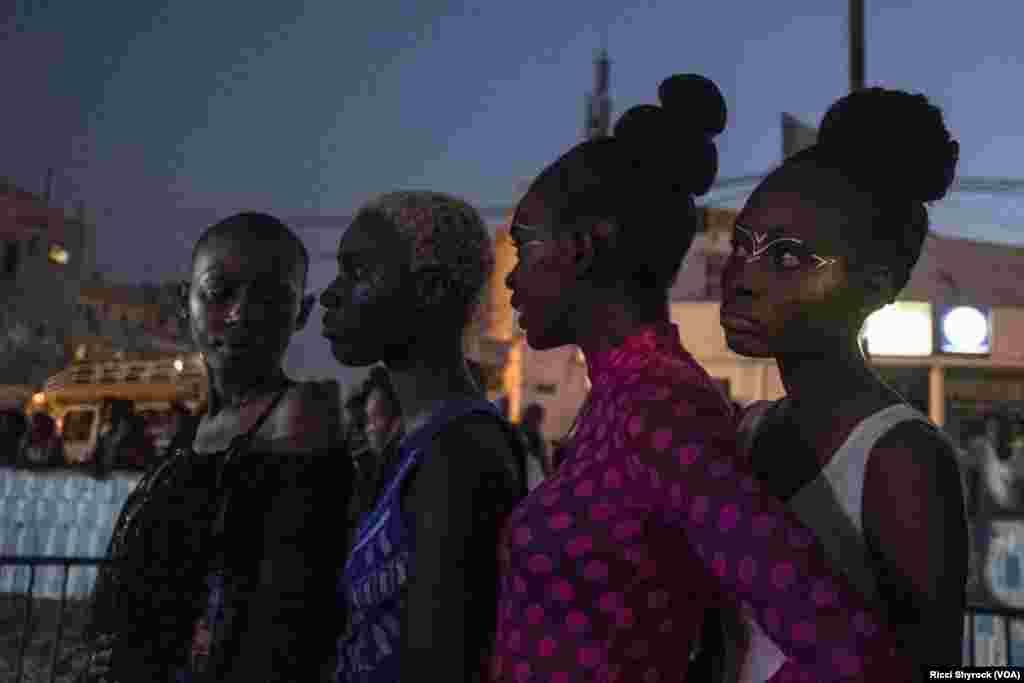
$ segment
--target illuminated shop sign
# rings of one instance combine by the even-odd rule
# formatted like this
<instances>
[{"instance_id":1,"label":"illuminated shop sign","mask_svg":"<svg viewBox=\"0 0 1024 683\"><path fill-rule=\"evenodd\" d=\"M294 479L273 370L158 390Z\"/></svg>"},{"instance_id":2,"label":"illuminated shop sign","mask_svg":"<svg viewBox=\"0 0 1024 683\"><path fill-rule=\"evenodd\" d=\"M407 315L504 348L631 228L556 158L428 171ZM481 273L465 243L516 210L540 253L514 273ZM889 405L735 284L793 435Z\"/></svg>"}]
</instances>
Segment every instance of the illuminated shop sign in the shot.
<instances>
[{"instance_id":1,"label":"illuminated shop sign","mask_svg":"<svg viewBox=\"0 0 1024 683\"><path fill-rule=\"evenodd\" d=\"M877 311L867 318L862 335L862 339L867 351L873 356L926 356L931 355L933 348L932 312L930 303L914 302L894 302Z\"/></svg>"},{"instance_id":2,"label":"illuminated shop sign","mask_svg":"<svg viewBox=\"0 0 1024 683\"><path fill-rule=\"evenodd\" d=\"M991 313L989 307L972 305L943 306L937 310L935 335L938 351L945 354L988 355L991 349Z\"/></svg>"}]
</instances>

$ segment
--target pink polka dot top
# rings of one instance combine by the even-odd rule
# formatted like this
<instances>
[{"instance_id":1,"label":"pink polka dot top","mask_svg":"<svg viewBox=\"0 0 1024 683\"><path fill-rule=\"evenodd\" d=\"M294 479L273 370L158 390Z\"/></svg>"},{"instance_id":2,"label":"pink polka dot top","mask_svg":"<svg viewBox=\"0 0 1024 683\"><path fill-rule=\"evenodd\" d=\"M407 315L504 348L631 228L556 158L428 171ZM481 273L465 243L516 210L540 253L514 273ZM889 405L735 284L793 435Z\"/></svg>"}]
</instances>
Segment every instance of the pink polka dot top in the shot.
<instances>
[{"instance_id":1,"label":"pink polka dot top","mask_svg":"<svg viewBox=\"0 0 1024 683\"><path fill-rule=\"evenodd\" d=\"M915 672L895 650L896 640L852 585L832 572L815 537L777 500L768 496L735 456L735 422L730 407L706 373L681 346L676 326L666 323L646 328L616 348L587 359L592 389L557 472L533 491L511 514L498 548L502 571L496 640L491 665L491 680L504 683L567 683L577 681L658 683L686 680L690 649L699 633L706 607L747 602L767 634L795 663L778 671L773 681L910 681Z\"/></svg>"}]
</instances>

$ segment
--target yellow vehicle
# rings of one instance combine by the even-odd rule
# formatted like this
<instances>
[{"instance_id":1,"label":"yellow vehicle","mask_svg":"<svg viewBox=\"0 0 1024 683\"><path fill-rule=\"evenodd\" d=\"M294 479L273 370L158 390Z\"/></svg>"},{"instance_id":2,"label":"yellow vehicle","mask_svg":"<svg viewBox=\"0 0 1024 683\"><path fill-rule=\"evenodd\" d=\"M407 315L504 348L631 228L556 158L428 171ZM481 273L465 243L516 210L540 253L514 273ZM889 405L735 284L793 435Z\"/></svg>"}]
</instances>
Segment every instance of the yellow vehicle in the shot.
<instances>
[{"instance_id":1,"label":"yellow vehicle","mask_svg":"<svg viewBox=\"0 0 1024 683\"><path fill-rule=\"evenodd\" d=\"M131 401L135 412L147 419L147 430L153 438L159 452L164 448L172 435L168 433L172 403L183 403L194 415L205 400L206 384L205 369L198 353L173 355L163 354L135 354L113 359L74 363L48 380L43 390L32 398L32 409L44 410L56 419L64 440L65 456L69 463L82 463L90 459L105 423L109 418L109 407L112 401Z\"/></svg>"},{"instance_id":2,"label":"yellow vehicle","mask_svg":"<svg viewBox=\"0 0 1024 683\"><path fill-rule=\"evenodd\" d=\"M0 385L0 409L5 410L23 410L29 405L34 394L36 393L33 387L26 385Z\"/></svg>"}]
</instances>

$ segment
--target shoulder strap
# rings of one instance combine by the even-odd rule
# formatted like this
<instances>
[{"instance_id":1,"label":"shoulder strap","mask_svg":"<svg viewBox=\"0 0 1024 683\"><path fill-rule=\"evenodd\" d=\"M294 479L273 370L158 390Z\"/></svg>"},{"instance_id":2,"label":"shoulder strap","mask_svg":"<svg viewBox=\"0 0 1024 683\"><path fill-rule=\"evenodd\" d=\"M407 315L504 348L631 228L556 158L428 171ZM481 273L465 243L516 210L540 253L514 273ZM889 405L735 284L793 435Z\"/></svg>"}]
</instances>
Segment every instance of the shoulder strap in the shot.
<instances>
[{"instance_id":1,"label":"shoulder strap","mask_svg":"<svg viewBox=\"0 0 1024 683\"><path fill-rule=\"evenodd\" d=\"M212 530L215 536L223 533L228 510L231 500L231 485L234 481L227 478L227 469L232 464L245 456L248 451L255 436L266 421L292 386L291 381L287 381L278 392L250 428L244 433L233 438L229 447L226 459L216 477L217 483L215 495L220 495L220 502L216 516L213 523Z\"/></svg>"},{"instance_id":2,"label":"shoulder strap","mask_svg":"<svg viewBox=\"0 0 1024 683\"><path fill-rule=\"evenodd\" d=\"M897 425L909 421L922 422L933 431L956 452L955 443L950 436L919 411L906 404L898 403L881 410L867 417L856 426L832 459L837 462L853 453L862 454L865 460L878 441Z\"/></svg>"},{"instance_id":3,"label":"shoulder strap","mask_svg":"<svg viewBox=\"0 0 1024 683\"><path fill-rule=\"evenodd\" d=\"M919 422L931 429L949 446L954 458L957 451L955 441L919 411L906 404L899 403L872 414L858 424L821 472L828 479L840 478L843 484L835 489L843 500L842 505L850 514L859 510L860 514L852 514L851 519L861 532L863 526L863 514L862 497L867 465L871 452L879 441L894 427L908 421Z\"/></svg>"},{"instance_id":4,"label":"shoulder strap","mask_svg":"<svg viewBox=\"0 0 1024 683\"><path fill-rule=\"evenodd\" d=\"M486 400L478 399L459 399L446 402L428 422L414 432L407 434L400 445L404 452L409 452L421 450L435 438L439 432L452 422L473 413L484 413L500 418L500 414L495 406Z\"/></svg>"},{"instance_id":5,"label":"shoulder strap","mask_svg":"<svg viewBox=\"0 0 1024 683\"><path fill-rule=\"evenodd\" d=\"M438 434L453 421L474 413L489 414L501 419L500 414L495 406L489 402L481 399L459 399L446 402L428 422L413 432L407 434L399 445L400 451L399 461L391 480L379 498L378 503L386 498L402 485L406 474L417 464L422 453Z\"/></svg>"},{"instance_id":6,"label":"shoulder strap","mask_svg":"<svg viewBox=\"0 0 1024 683\"><path fill-rule=\"evenodd\" d=\"M291 388L293 383L290 381L286 381L250 428L245 433L238 435L232 439L231 448L233 450L238 447L248 448L257 433L274 411L280 402Z\"/></svg>"}]
</instances>

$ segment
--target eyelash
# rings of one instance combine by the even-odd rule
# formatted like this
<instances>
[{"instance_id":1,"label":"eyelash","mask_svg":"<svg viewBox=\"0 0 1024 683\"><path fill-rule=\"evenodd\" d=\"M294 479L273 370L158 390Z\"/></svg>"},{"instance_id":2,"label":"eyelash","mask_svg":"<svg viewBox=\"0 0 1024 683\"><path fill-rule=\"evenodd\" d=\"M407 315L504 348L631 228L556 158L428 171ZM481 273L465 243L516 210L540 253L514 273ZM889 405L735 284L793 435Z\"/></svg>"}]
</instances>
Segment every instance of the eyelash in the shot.
<instances>
[{"instance_id":1,"label":"eyelash","mask_svg":"<svg viewBox=\"0 0 1024 683\"><path fill-rule=\"evenodd\" d=\"M224 297L227 292L227 288L221 285L214 285L210 286L206 286L202 290L205 298L209 300L217 300Z\"/></svg>"},{"instance_id":2,"label":"eyelash","mask_svg":"<svg viewBox=\"0 0 1024 683\"><path fill-rule=\"evenodd\" d=\"M784 244L778 244L768 249L769 250L763 254L770 259L777 270L786 271L797 270L806 264L807 260L806 255L801 254L799 249L795 249L792 245ZM747 258L750 252L745 245L741 244L738 240L734 239L730 242L733 255ZM796 262L786 266L786 256L792 256ZM738 254L739 249L743 251L743 254Z\"/></svg>"}]
</instances>

